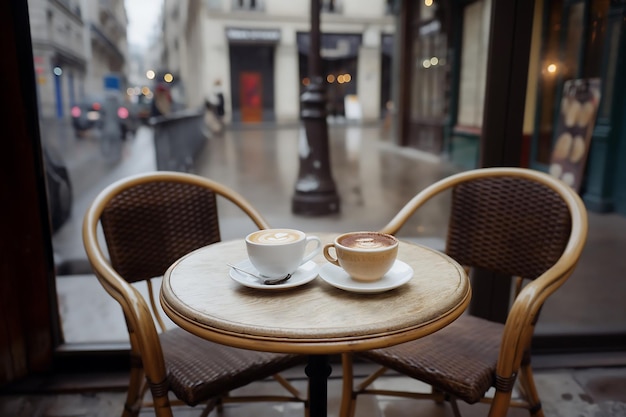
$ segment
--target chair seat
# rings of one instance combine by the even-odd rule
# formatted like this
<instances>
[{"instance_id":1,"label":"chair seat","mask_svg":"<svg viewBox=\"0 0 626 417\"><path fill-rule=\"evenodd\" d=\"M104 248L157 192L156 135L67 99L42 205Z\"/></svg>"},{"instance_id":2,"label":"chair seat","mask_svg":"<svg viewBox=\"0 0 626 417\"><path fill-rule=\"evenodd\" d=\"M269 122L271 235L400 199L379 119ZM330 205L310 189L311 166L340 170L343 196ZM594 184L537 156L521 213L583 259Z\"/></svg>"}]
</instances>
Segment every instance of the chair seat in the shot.
<instances>
[{"instance_id":1,"label":"chair seat","mask_svg":"<svg viewBox=\"0 0 626 417\"><path fill-rule=\"evenodd\" d=\"M266 378L299 364L306 360L306 356L260 352L234 348L207 341L191 334L181 329L176 328L160 334L161 343L171 389L179 399L192 406L206 401L219 394L223 394L252 382Z\"/></svg>"},{"instance_id":2,"label":"chair seat","mask_svg":"<svg viewBox=\"0 0 626 417\"><path fill-rule=\"evenodd\" d=\"M438 389L451 394L471 404L476 403L493 384L503 328L502 324L491 322L474 316L464 315L450 325L427 337L387 348L362 352L357 355L424 382Z\"/></svg>"}]
</instances>

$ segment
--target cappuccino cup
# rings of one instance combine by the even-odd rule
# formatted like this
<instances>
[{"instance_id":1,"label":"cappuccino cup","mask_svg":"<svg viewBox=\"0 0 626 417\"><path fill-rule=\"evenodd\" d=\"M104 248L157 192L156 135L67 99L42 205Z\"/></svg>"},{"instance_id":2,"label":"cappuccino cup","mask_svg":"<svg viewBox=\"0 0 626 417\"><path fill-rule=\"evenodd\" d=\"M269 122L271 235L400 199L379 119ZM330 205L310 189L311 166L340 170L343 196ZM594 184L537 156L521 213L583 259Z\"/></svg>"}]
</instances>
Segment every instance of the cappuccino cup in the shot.
<instances>
[{"instance_id":1,"label":"cappuccino cup","mask_svg":"<svg viewBox=\"0 0 626 417\"><path fill-rule=\"evenodd\" d=\"M262 276L270 278L281 277L289 273L293 273L303 264L309 261L319 254L321 250L321 240L316 236L307 236L304 232L293 229L266 229L253 232L245 237L247 253L250 261ZM313 249L305 255L305 251L311 242L313 242Z\"/></svg>"},{"instance_id":2,"label":"cappuccino cup","mask_svg":"<svg viewBox=\"0 0 626 417\"><path fill-rule=\"evenodd\" d=\"M340 267L356 281L371 282L381 279L391 268L396 260L399 242L393 235L376 232L361 231L342 234L335 239L333 243L325 245L323 251L325 258L331 263ZM331 255L331 250L335 251L335 256Z\"/></svg>"}]
</instances>

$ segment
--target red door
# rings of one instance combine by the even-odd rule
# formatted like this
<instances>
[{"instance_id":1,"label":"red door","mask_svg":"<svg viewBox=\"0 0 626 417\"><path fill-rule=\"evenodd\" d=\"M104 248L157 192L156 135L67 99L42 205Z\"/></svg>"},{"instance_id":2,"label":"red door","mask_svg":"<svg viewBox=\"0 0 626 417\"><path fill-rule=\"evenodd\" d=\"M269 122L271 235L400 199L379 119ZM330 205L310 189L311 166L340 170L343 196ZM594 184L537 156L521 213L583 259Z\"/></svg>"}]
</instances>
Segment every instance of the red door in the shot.
<instances>
[{"instance_id":1,"label":"red door","mask_svg":"<svg viewBox=\"0 0 626 417\"><path fill-rule=\"evenodd\" d=\"M241 72L239 77L240 89L240 97L242 122L247 123L262 122L262 81L260 72Z\"/></svg>"}]
</instances>

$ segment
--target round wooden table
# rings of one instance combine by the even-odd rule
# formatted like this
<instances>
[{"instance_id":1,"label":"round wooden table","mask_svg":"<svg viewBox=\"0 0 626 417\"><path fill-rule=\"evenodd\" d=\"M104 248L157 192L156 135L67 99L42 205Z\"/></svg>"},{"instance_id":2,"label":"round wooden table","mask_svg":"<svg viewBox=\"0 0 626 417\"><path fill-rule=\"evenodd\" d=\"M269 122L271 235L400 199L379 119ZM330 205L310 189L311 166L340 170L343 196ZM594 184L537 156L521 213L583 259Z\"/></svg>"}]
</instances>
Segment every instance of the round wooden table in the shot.
<instances>
[{"instance_id":1,"label":"round wooden table","mask_svg":"<svg viewBox=\"0 0 626 417\"><path fill-rule=\"evenodd\" d=\"M173 264L164 275L160 298L165 313L180 327L200 337L234 347L263 351L306 354L311 355L306 371L309 377L311 413L314 417L326 415L327 377L331 374L326 355L385 347L426 336L454 321L467 307L471 294L469 279L460 265L443 253L401 240L397 259L412 267L414 274L409 282L397 288L381 293L356 293L336 288L318 277L304 285L283 290L266 290L245 287L229 277L230 268L227 263L235 264L247 258L245 241L241 239L213 244L190 253ZM325 233L307 233L319 236L324 244L332 241L336 235ZM321 266L327 263L322 254L313 260Z\"/></svg>"}]
</instances>

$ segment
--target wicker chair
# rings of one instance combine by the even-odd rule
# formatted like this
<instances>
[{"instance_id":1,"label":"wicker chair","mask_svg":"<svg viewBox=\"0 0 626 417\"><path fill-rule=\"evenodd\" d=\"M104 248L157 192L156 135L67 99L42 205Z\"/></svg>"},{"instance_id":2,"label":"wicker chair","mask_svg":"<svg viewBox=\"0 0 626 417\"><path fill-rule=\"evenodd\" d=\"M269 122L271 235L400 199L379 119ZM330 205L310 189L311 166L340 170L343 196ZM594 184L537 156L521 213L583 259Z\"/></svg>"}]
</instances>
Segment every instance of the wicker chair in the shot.
<instances>
[{"instance_id":1,"label":"wicker chair","mask_svg":"<svg viewBox=\"0 0 626 417\"><path fill-rule=\"evenodd\" d=\"M357 395L372 394L434 399L438 402L449 401L456 416L460 415L456 398L472 404L480 401L490 403L489 417L505 416L510 406L527 408L532 416L543 416L540 400L534 382L530 361L531 340L540 310L545 300L565 282L574 270L586 240L587 230L586 209L577 194L563 183L543 173L522 168L486 168L457 174L435 183L416 195L381 231L395 235L411 215L428 200L446 190L452 190L452 201L445 252L468 269L474 267L516 277L515 297L504 325L466 314L436 333L418 340L386 348L356 353L357 357L383 366L355 387L352 367L353 355L343 354L343 389L341 417L354 416ZM371 383L389 369L429 384L432 392L414 393L371 389ZM521 398L512 399L512 391L516 382ZM485 395L492 386L496 393L487 399Z\"/></svg>"},{"instance_id":2,"label":"wicker chair","mask_svg":"<svg viewBox=\"0 0 626 417\"><path fill-rule=\"evenodd\" d=\"M147 387L151 390L153 407L157 416L172 416L171 404L183 403L192 406L206 402L202 415L207 416L213 408L225 402L244 401L297 401L303 403L308 414L307 400L285 379L277 373L306 361L306 356L257 352L233 348L203 340L178 328L167 330L157 311L150 278L160 277L175 260L194 249L220 241L220 233L217 209L217 195L233 203L249 216L252 227L267 228L268 224L256 210L238 194L223 185L195 175L173 172L156 172L123 179L109 186L98 195L86 212L83 225L83 241L89 260L98 279L105 289L122 307L130 337L131 353L131 373L126 403L122 417L137 416L144 403L143 398ZM284 395L258 396L230 396L229 391L272 376L287 390ZM131 283L147 281L150 297L150 307L137 289ZM98 236L100 224L106 243L106 253ZM179 400L170 401L168 392L173 392ZM162 332L157 331L155 320Z\"/></svg>"}]
</instances>

